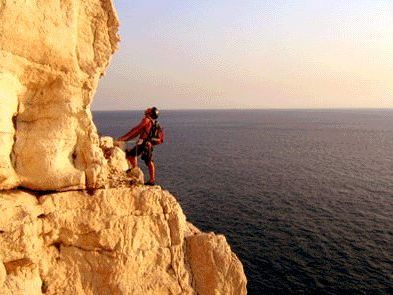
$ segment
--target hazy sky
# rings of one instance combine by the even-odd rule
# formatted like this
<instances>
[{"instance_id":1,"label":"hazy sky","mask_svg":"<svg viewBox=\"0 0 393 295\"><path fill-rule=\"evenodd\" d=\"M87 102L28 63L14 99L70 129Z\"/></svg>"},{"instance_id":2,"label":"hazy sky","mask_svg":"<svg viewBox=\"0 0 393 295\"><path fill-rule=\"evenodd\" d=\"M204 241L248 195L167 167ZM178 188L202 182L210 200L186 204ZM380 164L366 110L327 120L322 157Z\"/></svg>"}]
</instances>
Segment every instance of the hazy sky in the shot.
<instances>
[{"instance_id":1,"label":"hazy sky","mask_svg":"<svg viewBox=\"0 0 393 295\"><path fill-rule=\"evenodd\" d=\"M105 77L101 81L93 105L94 110L125 109L140 109L153 105L166 109L225 108L278 108L393 107L393 0L301 0L192 0L115 0L121 23L120 31L121 37L120 49L115 55Z\"/></svg>"}]
</instances>

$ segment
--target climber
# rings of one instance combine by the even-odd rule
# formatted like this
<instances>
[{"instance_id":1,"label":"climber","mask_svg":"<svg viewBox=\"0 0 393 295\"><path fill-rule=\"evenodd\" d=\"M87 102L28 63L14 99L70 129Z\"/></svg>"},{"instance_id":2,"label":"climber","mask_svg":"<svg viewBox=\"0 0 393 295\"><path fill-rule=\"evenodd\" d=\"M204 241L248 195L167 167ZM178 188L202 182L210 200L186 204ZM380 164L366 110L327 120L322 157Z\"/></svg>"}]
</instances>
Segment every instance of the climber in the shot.
<instances>
[{"instance_id":1,"label":"climber","mask_svg":"<svg viewBox=\"0 0 393 295\"><path fill-rule=\"evenodd\" d=\"M145 185L155 185L155 166L152 158L153 146L163 143L164 139L164 134L163 130L159 124L157 120L159 114L159 110L155 107L146 109L144 118L142 120L138 125L122 136L117 139L119 141L128 141L138 136L139 134L139 139L136 143L135 147L131 150L127 149L126 154L127 159L133 168L138 167L137 157L141 155L141 158L145 163L149 170L149 174L150 178L148 182L145 183Z\"/></svg>"}]
</instances>

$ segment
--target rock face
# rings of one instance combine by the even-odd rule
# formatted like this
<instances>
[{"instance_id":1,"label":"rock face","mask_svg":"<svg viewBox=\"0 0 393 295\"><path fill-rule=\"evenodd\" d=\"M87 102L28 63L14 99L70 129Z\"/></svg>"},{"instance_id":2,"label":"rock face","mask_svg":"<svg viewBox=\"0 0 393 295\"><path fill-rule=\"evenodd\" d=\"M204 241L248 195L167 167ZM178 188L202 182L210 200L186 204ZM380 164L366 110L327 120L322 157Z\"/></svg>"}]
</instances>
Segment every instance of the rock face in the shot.
<instances>
[{"instance_id":1,"label":"rock face","mask_svg":"<svg viewBox=\"0 0 393 295\"><path fill-rule=\"evenodd\" d=\"M0 0L0 213L0 294L235 294L246 294L246 280L242 266L223 236L202 233L187 221L174 196L158 187L143 186L143 174L139 168L126 172L128 165L122 150L114 146L111 138L99 138L91 117L90 104L99 80L103 74L118 43L118 21L112 0Z\"/></svg>"},{"instance_id":2,"label":"rock face","mask_svg":"<svg viewBox=\"0 0 393 295\"><path fill-rule=\"evenodd\" d=\"M8 189L20 185L31 189L42 190L70 189L101 186L106 178L105 160L99 147L99 141L95 127L92 121L89 107L99 79L103 74L118 43L118 20L111 0L54 0L48 1L0 0L0 141L1 145L0 162L0 189Z\"/></svg>"},{"instance_id":3,"label":"rock face","mask_svg":"<svg viewBox=\"0 0 393 295\"><path fill-rule=\"evenodd\" d=\"M3 213L0 219L0 283L0 294L198 294L246 294L246 280L241 263L231 251L223 236L201 233L187 224L185 216L175 198L168 192L158 187L136 186L130 188L108 189L97 190L93 196L83 191L73 191L50 194L39 197L23 191L10 191L0 193L0 209Z\"/></svg>"},{"instance_id":4,"label":"rock face","mask_svg":"<svg viewBox=\"0 0 393 295\"><path fill-rule=\"evenodd\" d=\"M201 234L192 235L187 238L188 254L189 261L195 282L195 288L199 294L246 294L246 280L241 262L231 250L224 236L211 233L199 233Z\"/></svg>"}]
</instances>

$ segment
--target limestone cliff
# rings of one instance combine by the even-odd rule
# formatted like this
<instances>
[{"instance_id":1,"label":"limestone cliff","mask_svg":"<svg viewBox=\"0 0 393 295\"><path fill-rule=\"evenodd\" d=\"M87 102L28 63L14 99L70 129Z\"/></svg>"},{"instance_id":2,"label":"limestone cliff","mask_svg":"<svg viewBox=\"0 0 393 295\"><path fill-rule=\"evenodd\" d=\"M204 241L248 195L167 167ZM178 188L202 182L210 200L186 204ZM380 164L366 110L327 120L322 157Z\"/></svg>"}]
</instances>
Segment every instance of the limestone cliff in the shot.
<instances>
[{"instance_id":1,"label":"limestone cliff","mask_svg":"<svg viewBox=\"0 0 393 295\"><path fill-rule=\"evenodd\" d=\"M131 188L98 189L93 196L83 191L72 191L56 193L41 196L19 190L0 193L0 209L2 213L0 220L0 294L209 294L245 294L246 281L241 263L231 251L223 236L201 233L188 223L179 205L170 193L157 187L135 186Z\"/></svg>"},{"instance_id":2,"label":"limestone cliff","mask_svg":"<svg viewBox=\"0 0 393 295\"><path fill-rule=\"evenodd\" d=\"M114 147L110 139L99 139L91 117L90 105L99 79L103 74L118 43L118 21L112 0L0 0L0 267L0 294L246 294L246 280L241 263L232 251L223 236L203 233L188 223L178 203L170 193L158 187L146 187L139 184L141 175L134 171L130 176L123 171L128 167L122 151Z\"/></svg>"},{"instance_id":3,"label":"limestone cliff","mask_svg":"<svg viewBox=\"0 0 393 295\"><path fill-rule=\"evenodd\" d=\"M70 189L101 186L106 176L105 163L102 154L98 147L98 139L95 127L92 121L89 107L100 76L104 73L112 54L118 46L118 20L111 0L52 0L48 1L0 0L0 141L2 147L0 153L0 188L12 188L18 186L39 190L49 190Z\"/></svg>"}]
</instances>

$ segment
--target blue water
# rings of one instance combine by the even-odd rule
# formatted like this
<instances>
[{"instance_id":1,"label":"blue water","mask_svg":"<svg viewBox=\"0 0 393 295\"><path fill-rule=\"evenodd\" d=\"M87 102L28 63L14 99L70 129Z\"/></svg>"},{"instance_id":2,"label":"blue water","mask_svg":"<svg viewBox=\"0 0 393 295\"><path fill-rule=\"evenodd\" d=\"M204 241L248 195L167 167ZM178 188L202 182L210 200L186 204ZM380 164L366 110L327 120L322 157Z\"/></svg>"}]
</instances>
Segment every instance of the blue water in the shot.
<instances>
[{"instance_id":1,"label":"blue water","mask_svg":"<svg viewBox=\"0 0 393 295\"><path fill-rule=\"evenodd\" d=\"M393 287L393 111L372 110L302 111L259 111L163 111L160 120L166 131L166 142L155 150L155 159L158 169L158 182L176 196L190 221L204 231L213 231L224 234L244 265L248 281L248 294L277 293L308 293L317 291L321 293L389 293ZM94 119L100 134L118 137L139 121L143 112L94 112Z\"/></svg>"}]
</instances>

